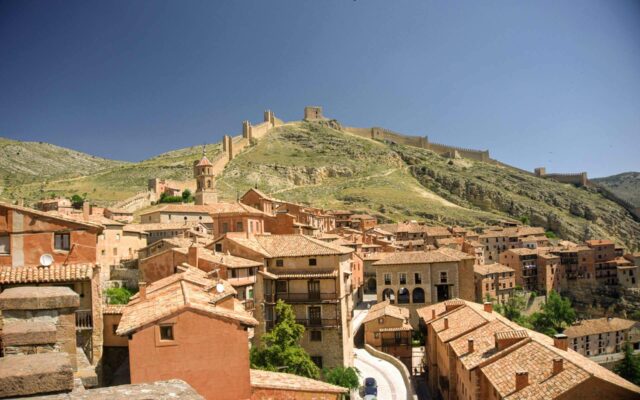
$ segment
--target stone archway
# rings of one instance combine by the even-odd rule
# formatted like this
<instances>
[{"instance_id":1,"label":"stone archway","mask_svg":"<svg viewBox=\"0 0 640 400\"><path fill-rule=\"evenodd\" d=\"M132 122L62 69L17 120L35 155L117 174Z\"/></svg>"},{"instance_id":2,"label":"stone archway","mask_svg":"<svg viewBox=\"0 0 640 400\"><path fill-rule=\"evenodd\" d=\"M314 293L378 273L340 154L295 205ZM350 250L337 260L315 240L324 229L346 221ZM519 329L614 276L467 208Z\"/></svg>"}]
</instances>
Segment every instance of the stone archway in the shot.
<instances>
[{"instance_id":1,"label":"stone archway","mask_svg":"<svg viewBox=\"0 0 640 400\"><path fill-rule=\"evenodd\" d=\"M393 304L395 303L395 294L393 290L389 288L386 288L382 293L382 300L390 300L390 303Z\"/></svg>"}]
</instances>

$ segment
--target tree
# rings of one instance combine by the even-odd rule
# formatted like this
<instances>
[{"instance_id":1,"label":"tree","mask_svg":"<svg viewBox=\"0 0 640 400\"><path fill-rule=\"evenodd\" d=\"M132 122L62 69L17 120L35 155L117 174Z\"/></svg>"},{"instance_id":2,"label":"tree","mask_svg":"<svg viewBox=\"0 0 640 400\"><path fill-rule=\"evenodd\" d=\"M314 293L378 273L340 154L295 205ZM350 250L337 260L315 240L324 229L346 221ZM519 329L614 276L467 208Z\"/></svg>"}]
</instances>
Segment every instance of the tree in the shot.
<instances>
[{"instance_id":1,"label":"tree","mask_svg":"<svg viewBox=\"0 0 640 400\"><path fill-rule=\"evenodd\" d=\"M501 314L507 318L512 321L520 321L523 317L522 312L525 308L526 304L525 297L519 294L515 294L510 296L508 300L502 304L496 304L496 310Z\"/></svg>"},{"instance_id":2,"label":"tree","mask_svg":"<svg viewBox=\"0 0 640 400\"><path fill-rule=\"evenodd\" d=\"M263 335L260 347L251 348L250 359L252 368L274 371L280 371L311 378L317 379L320 373L319 369L299 343L305 331L305 327L295 322L295 315L292 307L279 299L275 309L278 322L271 331Z\"/></svg>"},{"instance_id":3,"label":"tree","mask_svg":"<svg viewBox=\"0 0 640 400\"><path fill-rule=\"evenodd\" d=\"M107 304L127 304L129 301L131 296L133 296L134 292L124 287L118 288L110 288L106 290Z\"/></svg>"},{"instance_id":4,"label":"tree","mask_svg":"<svg viewBox=\"0 0 640 400\"><path fill-rule=\"evenodd\" d=\"M192 201L193 199L191 192L189 189L185 189L182 193L182 196L183 202L187 203Z\"/></svg>"},{"instance_id":5,"label":"tree","mask_svg":"<svg viewBox=\"0 0 640 400\"><path fill-rule=\"evenodd\" d=\"M73 208L77 209L81 209L83 206L85 199L85 198L77 194L75 194L71 196L70 200L72 204Z\"/></svg>"},{"instance_id":6,"label":"tree","mask_svg":"<svg viewBox=\"0 0 640 400\"><path fill-rule=\"evenodd\" d=\"M524 225L530 225L530 220L528 216L521 216L519 219L520 222Z\"/></svg>"},{"instance_id":7,"label":"tree","mask_svg":"<svg viewBox=\"0 0 640 400\"><path fill-rule=\"evenodd\" d=\"M339 367L341 366L330 369L324 369L323 374L327 382L332 384L346 388L351 390L359 388L360 384L358 374L358 369L351 367Z\"/></svg>"},{"instance_id":8,"label":"tree","mask_svg":"<svg viewBox=\"0 0 640 400\"><path fill-rule=\"evenodd\" d=\"M561 296L556 292L552 290L549 295L546 302L542 307L542 312L548 321L555 330L560 332L564 330L564 327L573 324L577 318L575 310L572 308L570 300Z\"/></svg>"},{"instance_id":9,"label":"tree","mask_svg":"<svg viewBox=\"0 0 640 400\"><path fill-rule=\"evenodd\" d=\"M620 363L614 367L614 372L624 378L632 382L637 385L640 385L640 358L636 355L634 355L632 346L627 342L625 342L623 352L624 350L624 357Z\"/></svg>"}]
</instances>

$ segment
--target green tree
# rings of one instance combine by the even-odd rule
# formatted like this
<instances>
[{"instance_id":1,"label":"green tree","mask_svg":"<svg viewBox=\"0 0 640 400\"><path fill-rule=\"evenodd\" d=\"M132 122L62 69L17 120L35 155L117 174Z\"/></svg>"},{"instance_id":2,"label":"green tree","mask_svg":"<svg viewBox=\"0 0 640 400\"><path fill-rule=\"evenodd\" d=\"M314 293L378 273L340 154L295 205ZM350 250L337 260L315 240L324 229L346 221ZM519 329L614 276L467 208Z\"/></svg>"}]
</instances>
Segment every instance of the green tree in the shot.
<instances>
[{"instance_id":1,"label":"green tree","mask_svg":"<svg viewBox=\"0 0 640 400\"><path fill-rule=\"evenodd\" d=\"M323 374L327 382L332 384L346 388L351 390L359 388L360 384L358 374L358 370L353 367L339 367L341 366L330 369L324 369Z\"/></svg>"},{"instance_id":2,"label":"green tree","mask_svg":"<svg viewBox=\"0 0 640 400\"><path fill-rule=\"evenodd\" d=\"M519 219L520 222L524 225L530 225L530 220L528 216L521 216Z\"/></svg>"},{"instance_id":3,"label":"green tree","mask_svg":"<svg viewBox=\"0 0 640 400\"><path fill-rule=\"evenodd\" d=\"M627 342L625 342L623 352L624 350L624 358L619 364L614 367L614 372L624 378L632 382L637 385L640 385L640 358L636 355L634 355L632 346Z\"/></svg>"},{"instance_id":4,"label":"green tree","mask_svg":"<svg viewBox=\"0 0 640 400\"><path fill-rule=\"evenodd\" d=\"M107 304L127 304L132 296L136 293L124 287L120 287L118 288L110 288L106 290Z\"/></svg>"},{"instance_id":5,"label":"green tree","mask_svg":"<svg viewBox=\"0 0 640 400\"><path fill-rule=\"evenodd\" d=\"M185 189L182 193L182 196L183 202L187 203L192 201L193 199L193 197L190 190L189 189Z\"/></svg>"},{"instance_id":6,"label":"green tree","mask_svg":"<svg viewBox=\"0 0 640 400\"><path fill-rule=\"evenodd\" d=\"M85 199L85 198L77 194L75 194L71 196L70 200L72 204L73 208L77 209L81 209L83 206Z\"/></svg>"},{"instance_id":7,"label":"green tree","mask_svg":"<svg viewBox=\"0 0 640 400\"><path fill-rule=\"evenodd\" d=\"M305 327L295 322L295 315L292 307L279 299L275 309L278 322L271 331L263 335L261 345L251 349L250 358L252 368L274 371L280 371L316 379L320 376L319 369L299 343L305 331Z\"/></svg>"},{"instance_id":8,"label":"green tree","mask_svg":"<svg viewBox=\"0 0 640 400\"><path fill-rule=\"evenodd\" d=\"M548 296L546 301L542 307L542 312L545 316L545 317L554 329L559 332L563 331L565 326L568 326L574 323L577 317L575 310L572 308L570 300L561 296L556 292L552 290Z\"/></svg>"},{"instance_id":9,"label":"green tree","mask_svg":"<svg viewBox=\"0 0 640 400\"><path fill-rule=\"evenodd\" d=\"M525 309L526 303L524 296L520 294L513 294L504 304L496 304L496 310L501 314L510 320L517 322L523 319L522 313Z\"/></svg>"}]
</instances>

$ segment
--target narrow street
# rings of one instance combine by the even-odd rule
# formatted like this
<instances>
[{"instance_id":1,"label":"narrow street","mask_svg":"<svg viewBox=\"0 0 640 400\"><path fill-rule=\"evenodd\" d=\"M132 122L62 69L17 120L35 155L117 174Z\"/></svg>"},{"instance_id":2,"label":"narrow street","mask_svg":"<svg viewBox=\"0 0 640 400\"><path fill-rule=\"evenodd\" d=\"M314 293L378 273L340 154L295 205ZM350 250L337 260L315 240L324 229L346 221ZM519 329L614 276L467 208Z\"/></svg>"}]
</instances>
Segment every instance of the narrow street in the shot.
<instances>
[{"instance_id":1,"label":"narrow street","mask_svg":"<svg viewBox=\"0 0 640 400\"><path fill-rule=\"evenodd\" d=\"M371 377L375 378L378 385L378 399L401 400L405 400L407 395L406 388L400 372L390 363L371 355L363 348L354 348L354 366L358 369L362 383L366 377ZM365 301L358 306L354 313L352 328L354 336L362 324L362 322L368 313L368 307L372 298L365 294Z\"/></svg>"}]
</instances>

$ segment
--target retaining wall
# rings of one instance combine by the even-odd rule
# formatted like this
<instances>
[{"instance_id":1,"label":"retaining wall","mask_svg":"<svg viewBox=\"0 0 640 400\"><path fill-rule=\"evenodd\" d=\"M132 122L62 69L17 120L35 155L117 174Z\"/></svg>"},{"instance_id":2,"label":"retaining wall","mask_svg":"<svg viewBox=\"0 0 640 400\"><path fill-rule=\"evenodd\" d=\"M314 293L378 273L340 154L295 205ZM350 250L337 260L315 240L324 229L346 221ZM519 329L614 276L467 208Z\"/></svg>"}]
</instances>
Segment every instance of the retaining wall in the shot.
<instances>
[{"instance_id":1,"label":"retaining wall","mask_svg":"<svg viewBox=\"0 0 640 400\"><path fill-rule=\"evenodd\" d=\"M130 212L134 212L142 208L150 206L152 202L157 200L156 195L152 192L147 191L143 192L140 192L132 196L113 205L113 208L123 209Z\"/></svg>"},{"instance_id":2,"label":"retaining wall","mask_svg":"<svg viewBox=\"0 0 640 400\"><path fill-rule=\"evenodd\" d=\"M404 383L406 387L407 395L407 400L417 400L418 398L416 394L411 377L410 373L405 364L398 359L389 354L379 351L368 344L365 344L365 350L373 356L384 360L390 363L399 370L403 378Z\"/></svg>"}]
</instances>

